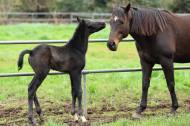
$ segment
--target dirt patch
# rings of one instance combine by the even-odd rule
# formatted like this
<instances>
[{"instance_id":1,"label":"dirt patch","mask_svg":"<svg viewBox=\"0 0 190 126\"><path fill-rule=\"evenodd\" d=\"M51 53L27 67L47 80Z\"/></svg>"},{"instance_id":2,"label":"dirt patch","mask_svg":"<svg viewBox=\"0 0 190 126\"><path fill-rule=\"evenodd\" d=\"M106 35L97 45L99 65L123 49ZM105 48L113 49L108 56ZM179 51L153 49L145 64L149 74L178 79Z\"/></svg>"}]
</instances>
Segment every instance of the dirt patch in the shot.
<instances>
[{"instance_id":1,"label":"dirt patch","mask_svg":"<svg viewBox=\"0 0 190 126\"><path fill-rule=\"evenodd\" d=\"M121 118L126 118L130 119L133 112L135 112L135 108L129 107L125 104L124 103L116 106L105 102L103 104L96 107L92 107L88 106L88 115L87 120L88 118L88 123L86 124L77 123L73 122L73 118L70 114L71 110L71 103L72 102L68 101L61 103L56 103L49 101L41 101L42 110L44 113L44 119L47 120L51 119L52 120L59 122L66 123L70 126L88 126L92 124L92 123L101 124L111 122L113 122ZM19 107L12 107L6 108L6 104L2 104L1 106L0 104L0 125L10 126L14 124L19 125L26 125L27 123L27 104L22 104L20 105L18 104ZM167 109L169 112L170 108L170 101L159 101L158 105L156 105L148 106L147 111L143 114L146 116L152 116L166 113ZM186 111L188 108L190 111L190 100L184 100L182 105L181 106L180 112ZM39 121L37 114L34 111L35 115L35 120L36 118L38 123Z\"/></svg>"}]
</instances>

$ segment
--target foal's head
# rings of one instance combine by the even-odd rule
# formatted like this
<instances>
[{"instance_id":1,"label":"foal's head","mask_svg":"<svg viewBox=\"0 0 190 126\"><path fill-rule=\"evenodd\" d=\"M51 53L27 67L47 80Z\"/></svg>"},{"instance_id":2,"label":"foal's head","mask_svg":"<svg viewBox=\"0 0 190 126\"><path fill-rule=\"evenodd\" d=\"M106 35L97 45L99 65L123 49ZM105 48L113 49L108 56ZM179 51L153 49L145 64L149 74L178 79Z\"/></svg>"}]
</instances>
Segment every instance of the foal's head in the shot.
<instances>
[{"instance_id":1,"label":"foal's head","mask_svg":"<svg viewBox=\"0 0 190 126\"><path fill-rule=\"evenodd\" d=\"M132 18L130 9L131 7L131 5L129 4L125 7L119 7L114 9L112 13L112 15L110 21L111 31L109 36L109 40L107 44L108 48L113 51L116 51L117 49L118 43L124 38L128 36L130 27L130 23Z\"/></svg>"},{"instance_id":2,"label":"foal's head","mask_svg":"<svg viewBox=\"0 0 190 126\"><path fill-rule=\"evenodd\" d=\"M99 31L103 29L104 27L105 29L105 23L103 22L95 22L88 20L81 19L77 17L77 20L79 23L84 25L86 29L88 34L91 35L91 34Z\"/></svg>"}]
</instances>

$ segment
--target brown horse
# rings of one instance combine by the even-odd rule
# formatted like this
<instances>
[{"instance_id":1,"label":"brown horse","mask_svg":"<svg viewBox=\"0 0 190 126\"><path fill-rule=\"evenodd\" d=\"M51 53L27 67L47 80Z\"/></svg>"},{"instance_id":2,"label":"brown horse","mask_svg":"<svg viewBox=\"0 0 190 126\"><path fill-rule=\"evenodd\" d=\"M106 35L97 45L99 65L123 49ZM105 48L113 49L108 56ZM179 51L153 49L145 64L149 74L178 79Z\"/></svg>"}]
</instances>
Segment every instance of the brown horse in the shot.
<instances>
[{"instance_id":1,"label":"brown horse","mask_svg":"<svg viewBox=\"0 0 190 126\"><path fill-rule=\"evenodd\" d=\"M133 116L139 118L142 112L146 109L147 105L147 99L148 89L150 84L150 80L153 66L156 64L160 64L164 72L168 88L171 96L172 104L172 108L171 112L175 113L178 107L178 103L175 91L175 86L173 64L174 62L181 63L185 63L190 62L190 16L182 16L176 15L170 12L165 10L138 8L132 8L129 3L126 7L119 7L114 9L110 21L111 30L108 43L107 44L108 48L113 51L116 51L119 43L122 39L126 37L130 34L135 40L136 47L139 55L142 69L142 96L141 100L140 107L138 107L136 112Z\"/></svg>"},{"instance_id":2,"label":"brown horse","mask_svg":"<svg viewBox=\"0 0 190 126\"><path fill-rule=\"evenodd\" d=\"M36 92L39 87L43 81L47 76L50 70L51 69L62 72L68 73L70 76L71 83L72 105L72 110L71 114L76 116L74 116L75 121L78 121L78 114L82 120L82 122L86 122L86 120L84 116L83 117L82 104L81 102L82 100L81 75L81 72L85 65L85 60L88 44L88 39L90 35L101 30L105 27L105 23L101 22L94 22L77 18L77 19L79 23L73 36L69 42L65 45L60 47L47 45L40 45L36 47L32 50L25 50L20 53L18 61L18 66L19 70L22 69L23 65L23 59L25 54L29 54L29 61L30 65L34 71L36 73L35 74L32 80L29 85L28 90L28 117L29 121L32 125L36 125L36 123L33 116L33 102L34 102L36 109L37 114L39 115L41 120L43 120L42 118L42 114L40 105L37 96ZM78 112L75 107L76 101L78 98Z\"/></svg>"}]
</instances>

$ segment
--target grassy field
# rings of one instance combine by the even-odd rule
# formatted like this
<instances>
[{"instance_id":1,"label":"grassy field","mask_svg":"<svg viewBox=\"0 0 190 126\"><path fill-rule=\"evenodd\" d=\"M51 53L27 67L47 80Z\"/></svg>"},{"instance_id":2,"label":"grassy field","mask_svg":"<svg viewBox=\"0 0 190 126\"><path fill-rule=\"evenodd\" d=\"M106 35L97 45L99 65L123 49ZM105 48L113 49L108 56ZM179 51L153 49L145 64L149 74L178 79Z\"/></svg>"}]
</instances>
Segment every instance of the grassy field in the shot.
<instances>
[{"instance_id":1,"label":"grassy field","mask_svg":"<svg viewBox=\"0 0 190 126\"><path fill-rule=\"evenodd\" d=\"M87 76L87 91L88 109L89 113L88 116L93 125L113 126L118 125L151 126L158 124L158 126L164 125L169 126L170 122L174 126L186 126L190 125L189 119L190 115L186 113L190 111L190 71L175 71L176 90L180 105L179 116L167 118L166 116L170 108L170 98L164 77L162 72L153 72L149 94L149 100L148 107L149 107L145 113L145 118L140 121L131 120L131 115L135 110L139 102L141 94L141 73L121 73L99 74L92 74ZM68 124L71 120L70 111L71 98L70 91L70 81L68 75L60 75L56 76L48 76L39 89L37 93L47 122L43 125L52 126L59 126ZM32 77L16 77L14 78L0 78L0 124L23 125L27 122L27 87ZM134 43L120 43L118 52L112 52L108 50L105 43L93 43L89 45L87 56L87 63L85 69L93 70L94 69L106 69L129 68L133 68L140 67L139 60ZM61 39L70 39L76 27L77 26L72 24L64 25L38 24L20 24L16 25L10 25L0 26L0 40L38 40ZM16 64L19 53L25 49L32 49L35 45L0 45L0 73L18 73ZM109 25L103 30L93 35L89 38L103 38L107 39L109 34ZM26 56L23 70L20 72L30 72L32 71L27 61L27 56ZM113 122L109 124L103 124L107 122Z\"/></svg>"}]
</instances>

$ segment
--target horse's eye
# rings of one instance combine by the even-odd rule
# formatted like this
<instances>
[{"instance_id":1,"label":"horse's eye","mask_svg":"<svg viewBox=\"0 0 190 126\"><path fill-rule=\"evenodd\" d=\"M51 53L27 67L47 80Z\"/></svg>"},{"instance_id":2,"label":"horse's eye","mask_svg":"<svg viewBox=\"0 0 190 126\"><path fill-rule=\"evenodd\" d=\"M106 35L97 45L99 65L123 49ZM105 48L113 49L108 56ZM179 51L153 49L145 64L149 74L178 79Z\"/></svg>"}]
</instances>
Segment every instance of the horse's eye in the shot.
<instances>
[{"instance_id":1,"label":"horse's eye","mask_svg":"<svg viewBox=\"0 0 190 126\"><path fill-rule=\"evenodd\" d=\"M112 24L114 22L111 20L110 19L109 24Z\"/></svg>"},{"instance_id":2,"label":"horse's eye","mask_svg":"<svg viewBox=\"0 0 190 126\"><path fill-rule=\"evenodd\" d=\"M121 31L119 31L119 34L123 35L123 32Z\"/></svg>"},{"instance_id":3,"label":"horse's eye","mask_svg":"<svg viewBox=\"0 0 190 126\"><path fill-rule=\"evenodd\" d=\"M119 25L120 24L124 24L124 22L120 20L118 20Z\"/></svg>"}]
</instances>

